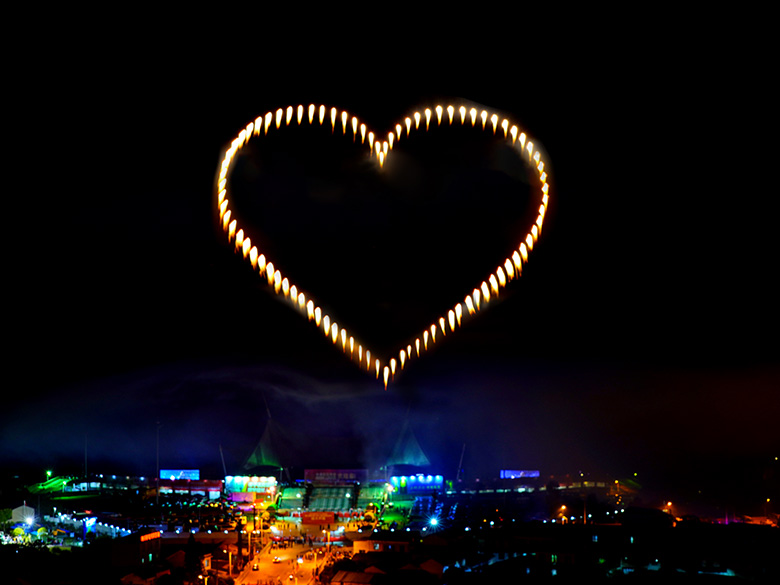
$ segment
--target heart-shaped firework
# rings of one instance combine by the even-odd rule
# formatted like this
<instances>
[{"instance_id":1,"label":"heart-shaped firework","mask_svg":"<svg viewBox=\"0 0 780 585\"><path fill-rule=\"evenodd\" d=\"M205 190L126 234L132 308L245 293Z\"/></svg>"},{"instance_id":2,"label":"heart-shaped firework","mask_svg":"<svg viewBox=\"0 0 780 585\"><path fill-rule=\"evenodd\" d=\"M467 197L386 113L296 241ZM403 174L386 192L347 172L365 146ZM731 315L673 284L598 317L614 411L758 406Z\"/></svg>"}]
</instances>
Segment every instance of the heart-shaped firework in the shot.
<instances>
[{"instance_id":1,"label":"heart-shaped firework","mask_svg":"<svg viewBox=\"0 0 780 585\"><path fill-rule=\"evenodd\" d=\"M549 199L549 185L540 152L518 127L494 113L463 106L439 106L428 108L407 117L384 136L375 135L357 117L333 107L308 105L290 106L266 113L247 125L230 144L221 163L216 188L220 223L229 240L276 293L285 299L318 327L329 341L338 346L349 359L378 378L382 376L385 387L413 359L419 358L444 337L455 332L469 316L475 315L511 281L521 274L522 268L540 235ZM474 127L501 137L527 159L538 181L533 191L537 193L539 206L535 219L519 239L519 243L488 277L466 294L463 301L441 313L440 317L424 329L409 343L387 357L379 357L325 313L309 293L303 291L284 274L277 265L252 243L230 206L231 199L229 182L232 163L241 149L255 136L267 141L278 131L294 125L318 127L335 134L352 134L352 139L366 148L366 156L382 169L394 146L418 132L428 132L444 126Z\"/></svg>"}]
</instances>

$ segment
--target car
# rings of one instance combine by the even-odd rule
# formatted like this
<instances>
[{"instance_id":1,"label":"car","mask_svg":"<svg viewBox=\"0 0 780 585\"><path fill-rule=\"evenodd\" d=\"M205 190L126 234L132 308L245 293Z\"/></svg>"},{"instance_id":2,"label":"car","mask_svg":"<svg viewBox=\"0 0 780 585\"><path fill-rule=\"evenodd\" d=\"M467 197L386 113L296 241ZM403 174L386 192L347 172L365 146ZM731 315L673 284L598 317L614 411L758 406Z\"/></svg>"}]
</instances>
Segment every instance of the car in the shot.
<instances>
[{"instance_id":1,"label":"car","mask_svg":"<svg viewBox=\"0 0 780 585\"><path fill-rule=\"evenodd\" d=\"M258 563L254 563L252 567L252 571L259 571L259 565Z\"/></svg>"},{"instance_id":2,"label":"car","mask_svg":"<svg viewBox=\"0 0 780 585\"><path fill-rule=\"evenodd\" d=\"M277 556L275 556L272 562L275 564L281 563L281 559Z\"/></svg>"}]
</instances>

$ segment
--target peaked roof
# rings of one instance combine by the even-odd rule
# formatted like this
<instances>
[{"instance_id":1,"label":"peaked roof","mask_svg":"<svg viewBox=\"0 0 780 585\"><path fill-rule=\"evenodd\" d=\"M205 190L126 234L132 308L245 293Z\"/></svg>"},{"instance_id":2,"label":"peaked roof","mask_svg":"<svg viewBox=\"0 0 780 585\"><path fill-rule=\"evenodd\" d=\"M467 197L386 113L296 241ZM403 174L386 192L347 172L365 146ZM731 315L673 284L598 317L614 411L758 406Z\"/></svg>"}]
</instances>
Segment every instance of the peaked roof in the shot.
<instances>
[{"instance_id":1,"label":"peaked roof","mask_svg":"<svg viewBox=\"0 0 780 585\"><path fill-rule=\"evenodd\" d=\"M264 431L257 445L245 460L243 467L247 471L261 467L271 467L277 469L301 466L322 465L326 467L341 467L353 460L360 461L360 445L355 443L355 438L332 437L318 435L314 437L285 428L277 423L271 418L269 413ZM396 466L426 467L430 465L430 461L422 449L410 425L407 417L403 423L395 444L389 457L383 465L387 467ZM326 444L330 447L324 451L328 456L323 455L322 447ZM337 458L333 453L342 455Z\"/></svg>"},{"instance_id":2,"label":"peaked roof","mask_svg":"<svg viewBox=\"0 0 780 585\"><path fill-rule=\"evenodd\" d=\"M408 418L406 418L392 452L387 462L387 466L398 465L408 465L421 467L430 466L430 461L422 450L409 424Z\"/></svg>"},{"instance_id":3,"label":"peaked roof","mask_svg":"<svg viewBox=\"0 0 780 585\"><path fill-rule=\"evenodd\" d=\"M259 442L244 464L244 470L250 470L260 466L279 468L284 468L282 455L285 437L283 433L273 420L269 418L262 436Z\"/></svg>"}]
</instances>

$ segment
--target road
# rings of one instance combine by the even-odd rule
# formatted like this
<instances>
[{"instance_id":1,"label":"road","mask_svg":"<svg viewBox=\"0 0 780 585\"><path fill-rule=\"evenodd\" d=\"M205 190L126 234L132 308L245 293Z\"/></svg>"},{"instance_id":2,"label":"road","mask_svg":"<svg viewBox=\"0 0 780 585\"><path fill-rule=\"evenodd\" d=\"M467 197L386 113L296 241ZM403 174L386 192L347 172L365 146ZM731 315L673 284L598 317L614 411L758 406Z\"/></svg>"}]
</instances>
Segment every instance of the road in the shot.
<instances>
[{"instance_id":1,"label":"road","mask_svg":"<svg viewBox=\"0 0 780 585\"><path fill-rule=\"evenodd\" d=\"M314 560L305 560L301 563L297 562L299 556L303 557L305 553L314 549L306 545L293 545L286 549L271 548L267 544L246 566L235 580L236 584L254 585L279 584L277 583L301 585L313 582L315 566L323 567L327 555L315 555ZM278 557L279 562L274 562L274 557ZM315 551L322 548L318 546ZM257 565L257 571L253 568Z\"/></svg>"}]
</instances>

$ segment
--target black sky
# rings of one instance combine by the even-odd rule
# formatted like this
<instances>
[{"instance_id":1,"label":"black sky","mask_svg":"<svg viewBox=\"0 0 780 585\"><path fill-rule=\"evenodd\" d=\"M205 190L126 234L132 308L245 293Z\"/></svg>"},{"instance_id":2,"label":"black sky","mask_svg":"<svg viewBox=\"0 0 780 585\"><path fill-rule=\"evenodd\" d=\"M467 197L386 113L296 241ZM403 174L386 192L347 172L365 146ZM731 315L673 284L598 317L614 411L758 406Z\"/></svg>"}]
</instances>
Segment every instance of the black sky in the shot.
<instances>
[{"instance_id":1,"label":"black sky","mask_svg":"<svg viewBox=\"0 0 780 585\"><path fill-rule=\"evenodd\" d=\"M446 38L375 56L364 44L289 36L285 45L252 39L239 50L189 37L172 44L131 38L101 39L105 60L88 44L51 52L49 61L22 72L16 116L19 185L7 196L13 288L19 292L8 312L14 342L6 372L12 395L4 410L1 443L8 465L22 460L55 466L60 459L82 460L86 434L91 456L136 474L153 472L156 422L160 420L163 466L222 469L217 448L222 444L229 470L237 472L263 431L267 403L274 419L334 438L343 434L362 439L363 450L380 453L407 411L424 448L445 474L454 471L463 442L467 445L467 471L489 478L499 468L538 468L544 473L591 471L624 476L636 471L651 484L683 483L696 491L701 474L757 493L762 465L780 452L777 418L780 382L775 273L777 245L763 163L767 158L761 105L738 88L762 83L737 65L719 37L702 38L694 50L679 30L669 32L662 47L651 36L552 36L538 53L521 55L513 42L485 45L473 38L450 58ZM524 275L482 316L409 370L387 391L351 366L294 312L274 300L223 244L214 222L212 189L222 150L244 125L268 110L300 103L335 105L357 115L378 130L419 107L461 98L504 113L544 145L552 177L552 199L543 237Z\"/></svg>"}]
</instances>

